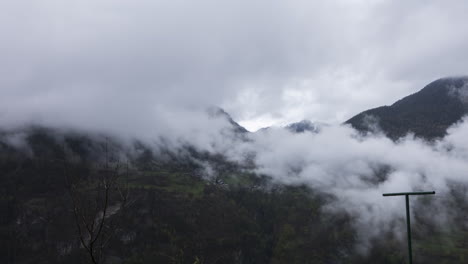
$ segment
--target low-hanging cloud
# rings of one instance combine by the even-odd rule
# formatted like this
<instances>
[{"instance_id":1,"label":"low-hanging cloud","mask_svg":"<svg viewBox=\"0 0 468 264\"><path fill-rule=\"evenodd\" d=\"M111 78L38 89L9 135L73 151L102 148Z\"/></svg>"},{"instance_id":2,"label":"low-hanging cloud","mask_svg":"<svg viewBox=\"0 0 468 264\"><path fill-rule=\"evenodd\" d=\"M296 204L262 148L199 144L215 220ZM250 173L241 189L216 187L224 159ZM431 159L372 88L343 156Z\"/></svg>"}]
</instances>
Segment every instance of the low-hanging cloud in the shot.
<instances>
[{"instance_id":1,"label":"low-hanging cloud","mask_svg":"<svg viewBox=\"0 0 468 264\"><path fill-rule=\"evenodd\" d=\"M319 133L303 133L295 134L285 129L271 129L250 135L250 140L240 142L220 151L233 161L241 163L253 157L256 173L270 176L275 183L290 185L304 185L335 198L327 204L326 209L336 212L347 212L352 215L365 245L369 239L390 230L403 239L404 200L396 198L383 198L382 193L430 190L434 190L438 193L431 199L432 210L438 213L427 216L425 210L417 213L422 216L426 214L426 219L437 223L441 231L446 229L457 214L453 206L448 206L454 186L468 186L468 142L465 136L468 131L468 122L462 121L449 129L449 134L444 139L430 143L410 135L395 142L381 134L363 135L348 126L324 126ZM416 196L413 206L419 204Z\"/></svg>"}]
</instances>

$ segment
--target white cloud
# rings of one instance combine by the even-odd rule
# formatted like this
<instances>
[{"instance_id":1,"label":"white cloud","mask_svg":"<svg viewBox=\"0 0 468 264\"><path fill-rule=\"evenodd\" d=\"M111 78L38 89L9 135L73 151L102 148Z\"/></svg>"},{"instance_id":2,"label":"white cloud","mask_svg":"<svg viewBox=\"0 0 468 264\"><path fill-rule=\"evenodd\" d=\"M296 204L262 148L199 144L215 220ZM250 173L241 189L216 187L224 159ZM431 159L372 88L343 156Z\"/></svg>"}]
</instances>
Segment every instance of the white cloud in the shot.
<instances>
[{"instance_id":1,"label":"white cloud","mask_svg":"<svg viewBox=\"0 0 468 264\"><path fill-rule=\"evenodd\" d=\"M432 199L431 208L438 211L437 215L430 216L432 220L447 224L455 215L451 206L443 205L449 200L454 182L459 186L468 186L468 142L465 135L468 131L468 122L464 121L450 129L446 138L433 144L409 136L397 142L378 134L363 138L354 130L347 126L324 126L319 134L311 133L294 134L286 130L273 128L261 133L252 134L249 142L238 142L224 152L234 161L241 161L249 154L255 153L254 158L257 173L269 175L277 183L292 185L304 184L318 191L332 195L338 199L329 205L327 209L350 212L355 218L357 228L362 228L361 238L365 239L380 234L384 230L388 231L398 227L394 221L404 219L404 203L402 199L382 197L382 193L416 191L428 191L435 190L437 194ZM413 206L418 203L418 197L413 197Z\"/></svg>"}]
</instances>

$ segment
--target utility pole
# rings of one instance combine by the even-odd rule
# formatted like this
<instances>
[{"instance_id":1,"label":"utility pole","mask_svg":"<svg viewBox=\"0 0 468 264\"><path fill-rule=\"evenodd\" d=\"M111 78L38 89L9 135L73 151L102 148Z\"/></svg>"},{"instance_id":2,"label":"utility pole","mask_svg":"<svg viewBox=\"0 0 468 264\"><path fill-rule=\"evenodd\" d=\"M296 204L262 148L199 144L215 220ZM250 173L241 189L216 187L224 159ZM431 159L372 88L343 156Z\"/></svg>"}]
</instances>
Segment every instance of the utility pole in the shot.
<instances>
[{"instance_id":1,"label":"utility pole","mask_svg":"<svg viewBox=\"0 0 468 264\"><path fill-rule=\"evenodd\" d=\"M435 194L435 191L429 191L427 192L412 192L392 193L387 193L382 195L385 196L402 196L404 195L406 199L406 214L407 226L408 246L408 250L409 264L412 264L412 254L411 233L410 217L409 196L412 195L431 195Z\"/></svg>"}]
</instances>

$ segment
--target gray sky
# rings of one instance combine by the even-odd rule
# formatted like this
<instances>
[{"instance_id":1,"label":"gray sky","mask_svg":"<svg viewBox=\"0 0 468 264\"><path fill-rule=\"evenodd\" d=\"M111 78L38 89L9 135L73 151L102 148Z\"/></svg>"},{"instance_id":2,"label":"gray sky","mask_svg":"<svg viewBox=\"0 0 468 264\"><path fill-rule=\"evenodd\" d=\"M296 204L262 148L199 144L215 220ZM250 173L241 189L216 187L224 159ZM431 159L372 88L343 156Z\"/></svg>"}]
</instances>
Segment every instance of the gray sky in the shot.
<instances>
[{"instance_id":1,"label":"gray sky","mask_svg":"<svg viewBox=\"0 0 468 264\"><path fill-rule=\"evenodd\" d=\"M251 130L273 124L280 125L305 119L331 123L339 123L366 109L390 103L420 89L432 80L445 76L466 74L468 59L468 16L468 2L451 0L443 1L351 0L323 1L237 0L233 1L213 0L82 0L78 1L26 0L1 0L0 5L0 121L4 124L20 124L33 120L50 124L63 124L97 128L130 126L150 122L162 124L188 119L187 114L211 105L221 106L237 120Z\"/></svg>"}]
</instances>

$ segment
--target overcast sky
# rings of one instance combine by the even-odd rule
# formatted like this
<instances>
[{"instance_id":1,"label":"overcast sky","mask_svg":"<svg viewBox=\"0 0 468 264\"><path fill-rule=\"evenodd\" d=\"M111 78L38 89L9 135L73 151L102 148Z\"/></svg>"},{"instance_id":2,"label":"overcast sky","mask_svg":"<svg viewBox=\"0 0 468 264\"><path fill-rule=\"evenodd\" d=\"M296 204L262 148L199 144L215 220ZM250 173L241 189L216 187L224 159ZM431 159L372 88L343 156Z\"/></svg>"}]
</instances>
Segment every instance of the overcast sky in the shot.
<instances>
[{"instance_id":1,"label":"overcast sky","mask_svg":"<svg viewBox=\"0 0 468 264\"><path fill-rule=\"evenodd\" d=\"M417 91L430 82L440 77L466 74L468 63L468 1L444 1L350 0L333 1L267 0L81 0L77 1L25 0L0 0L0 122L18 124L35 120L53 123L82 123L129 126L150 116L157 123L163 113L166 118L179 118L175 113L185 113L213 105L221 106L250 131L273 124L281 125L303 119L331 123L339 123L368 108L389 104L402 97Z\"/></svg>"}]
</instances>

